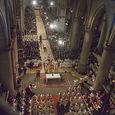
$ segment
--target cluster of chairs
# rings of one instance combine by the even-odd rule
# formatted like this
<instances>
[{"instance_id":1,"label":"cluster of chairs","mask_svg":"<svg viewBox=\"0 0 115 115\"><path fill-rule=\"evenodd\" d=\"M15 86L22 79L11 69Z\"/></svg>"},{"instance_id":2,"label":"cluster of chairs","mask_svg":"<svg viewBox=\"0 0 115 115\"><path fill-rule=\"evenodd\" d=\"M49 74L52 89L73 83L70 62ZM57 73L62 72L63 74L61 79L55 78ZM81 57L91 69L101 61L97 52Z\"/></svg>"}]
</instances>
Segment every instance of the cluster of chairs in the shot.
<instances>
[{"instance_id":1,"label":"cluster of chairs","mask_svg":"<svg viewBox=\"0 0 115 115\"><path fill-rule=\"evenodd\" d=\"M24 41L24 54L25 60L30 59L30 60L33 59L40 59L40 54L39 45L38 41Z\"/></svg>"},{"instance_id":2,"label":"cluster of chairs","mask_svg":"<svg viewBox=\"0 0 115 115\"><path fill-rule=\"evenodd\" d=\"M25 34L33 34L31 35L36 34L37 34L36 20L36 18L35 13L33 8L29 6L28 5L25 9L25 17L24 21L25 27Z\"/></svg>"},{"instance_id":3,"label":"cluster of chairs","mask_svg":"<svg viewBox=\"0 0 115 115\"><path fill-rule=\"evenodd\" d=\"M39 96L35 95L33 96L31 102L31 114L34 115L55 115L55 112L54 107L52 101L52 96L48 94L46 95L40 94L42 95L37 95Z\"/></svg>"}]
</instances>

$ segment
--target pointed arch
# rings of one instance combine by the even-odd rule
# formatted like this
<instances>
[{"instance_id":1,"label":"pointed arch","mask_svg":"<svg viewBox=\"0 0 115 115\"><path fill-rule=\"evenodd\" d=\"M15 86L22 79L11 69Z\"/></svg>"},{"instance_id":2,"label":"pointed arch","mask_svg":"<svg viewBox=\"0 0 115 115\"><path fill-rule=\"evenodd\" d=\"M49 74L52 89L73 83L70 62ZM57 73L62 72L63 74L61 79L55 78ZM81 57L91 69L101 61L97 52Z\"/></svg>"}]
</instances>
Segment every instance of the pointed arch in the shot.
<instances>
[{"instance_id":1,"label":"pointed arch","mask_svg":"<svg viewBox=\"0 0 115 115\"><path fill-rule=\"evenodd\" d=\"M0 41L0 42L2 42L2 48L5 48L8 47L8 34L7 34L7 24L5 18L2 12L2 9L0 9L0 26L2 27L0 28L1 29L0 32L2 32L2 38L1 39L2 41ZM0 36L1 37L1 36ZM1 44L0 45L1 45Z\"/></svg>"},{"instance_id":2,"label":"pointed arch","mask_svg":"<svg viewBox=\"0 0 115 115\"><path fill-rule=\"evenodd\" d=\"M11 1L12 0L9 0L8 4L8 8L10 21L10 26L12 27L14 24L14 14L13 9L13 5Z\"/></svg>"},{"instance_id":3,"label":"pointed arch","mask_svg":"<svg viewBox=\"0 0 115 115\"><path fill-rule=\"evenodd\" d=\"M102 17L105 12L105 9L104 4L100 4L96 9L91 18L89 21L89 26L93 31L95 24L100 17Z\"/></svg>"}]
</instances>

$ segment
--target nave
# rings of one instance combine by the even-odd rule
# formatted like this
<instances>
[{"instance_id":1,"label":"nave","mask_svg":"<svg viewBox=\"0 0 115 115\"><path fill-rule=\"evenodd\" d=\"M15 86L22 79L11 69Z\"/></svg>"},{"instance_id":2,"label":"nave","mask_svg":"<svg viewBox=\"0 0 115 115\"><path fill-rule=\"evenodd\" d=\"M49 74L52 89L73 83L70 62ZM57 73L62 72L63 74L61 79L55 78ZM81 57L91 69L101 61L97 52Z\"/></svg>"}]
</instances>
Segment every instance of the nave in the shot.
<instances>
[{"instance_id":1,"label":"nave","mask_svg":"<svg viewBox=\"0 0 115 115\"><path fill-rule=\"evenodd\" d=\"M55 58L53 57L53 51L48 40L45 30L45 27L42 20L39 10L35 10L36 14L37 35L33 36L25 35L24 39L25 51L27 54L27 51L31 51L29 47L29 45L34 52L38 50L39 54L35 53L35 57L32 56L33 52L29 52L28 54L31 55L31 59L29 56L25 56L26 58L24 64L27 70L26 71L25 75L22 75L21 82L20 84L19 82L19 90L17 90L16 97L9 99L8 101L15 110L18 110L19 113L24 115L28 114L37 115L35 114L50 115L77 115L75 114L82 115L96 115L100 114L102 108L105 101L104 98L106 97L106 93L105 91L101 91L95 92L93 90L92 84L95 80L95 73L91 68L89 71L86 75L82 75L77 72L78 60L73 59L64 57L60 58L60 56ZM45 75L51 73L51 74L60 73L62 77L60 81L56 79L51 79L52 81L49 80L48 83L45 81ZM94 54L91 54L91 55L89 59L90 64L95 64L95 66L98 66L98 61ZM56 59L56 60L58 64L57 68L53 69L51 68L57 63L53 63L54 59ZM42 42L41 42L39 37L37 37L41 35L42 37ZM33 61L33 65L29 64ZM40 30L39 32L39 28L41 28ZM28 66L31 65L31 67ZM43 48L45 47L46 49ZM39 73L36 72L41 72Z\"/></svg>"},{"instance_id":2,"label":"nave","mask_svg":"<svg viewBox=\"0 0 115 115\"><path fill-rule=\"evenodd\" d=\"M2 12L1 6L5 8L5 15L0 14L0 66L0 96L2 100L7 102L1 102L0 107L0 114L13 115L13 114L28 115L115 115L115 107L114 82L115 84L114 76L114 72L115 68L114 63L114 21L111 20L112 24L109 28L110 23L106 21L108 18L108 8L110 4L107 6L105 1L101 0L97 2L94 0L92 0L90 4L89 0L83 1L85 0L72 0L72 2L69 0L64 0L63 2L59 0L55 1L43 0L37 5L36 5L38 1L34 1L26 0L22 1L16 0L15 2L11 0L10 2L6 1L0 4L0 9ZM11 5L14 9L12 10L10 9ZM110 12L113 13L114 9ZM5 106L1 105L4 104Z\"/></svg>"}]
</instances>

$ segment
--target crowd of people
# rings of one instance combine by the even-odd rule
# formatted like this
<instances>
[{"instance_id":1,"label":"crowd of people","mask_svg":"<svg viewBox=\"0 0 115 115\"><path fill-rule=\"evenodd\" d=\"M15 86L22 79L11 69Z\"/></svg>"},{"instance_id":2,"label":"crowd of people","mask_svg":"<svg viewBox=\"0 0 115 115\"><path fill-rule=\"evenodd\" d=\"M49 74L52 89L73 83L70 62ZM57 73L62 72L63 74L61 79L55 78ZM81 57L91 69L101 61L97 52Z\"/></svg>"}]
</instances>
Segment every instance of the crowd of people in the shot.
<instances>
[{"instance_id":1,"label":"crowd of people","mask_svg":"<svg viewBox=\"0 0 115 115\"><path fill-rule=\"evenodd\" d=\"M51 59L50 55L47 56L49 57L44 57L43 63L44 67L46 73L58 72L58 68L59 64L58 66L58 60Z\"/></svg>"},{"instance_id":2,"label":"crowd of people","mask_svg":"<svg viewBox=\"0 0 115 115\"><path fill-rule=\"evenodd\" d=\"M33 87L31 83L30 85L25 88L26 89L19 91L18 89L16 95L14 96L8 96L7 101L9 105L13 108L13 110L18 112L19 114L24 115L30 115L31 113L31 98L32 98L34 94L32 90L32 86Z\"/></svg>"},{"instance_id":3,"label":"crowd of people","mask_svg":"<svg viewBox=\"0 0 115 115\"><path fill-rule=\"evenodd\" d=\"M24 115L55 115L55 112L54 107L52 101L52 95L46 94L48 95L43 94L39 95L38 96L34 94L32 90L33 86L31 83L30 85L25 88L25 89L20 91L18 90L15 96L9 96L7 100L8 104L13 108L13 110L18 112L19 114Z\"/></svg>"},{"instance_id":4,"label":"crowd of people","mask_svg":"<svg viewBox=\"0 0 115 115\"><path fill-rule=\"evenodd\" d=\"M72 88L68 88L67 92L61 93L58 94L59 98L56 108L57 108L57 111L59 115L99 115L96 113L99 113L102 108L104 100L105 93L100 91L95 93L96 92L88 91L88 92L81 90L82 88L82 81L81 83L76 86L75 86Z\"/></svg>"},{"instance_id":5,"label":"crowd of people","mask_svg":"<svg viewBox=\"0 0 115 115\"><path fill-rule=\"evenodd\" d=\"M24 21L25 29L25 34L31 34L29 35L33 34L31 35L35 34L33 35L37 34L36 20L36 18L35 13L33 8L29 6L28 5L25 9L25 17Z\"/></svg>"},{"instance_id":6,"label":"crowd of people","mask_svg":"<svg viewBox=\"0 0 115 115\"><path fill-rule=\"evenodd\" d=\"M63 59L65 60L58 59L58 61L60 68L65 67L69 68L67 67L72 68L76 68L78 65L78 59L71 60L69 59Z\"/></svg>"},{"instance_id":7,"label":"crowd of people","mask_svg":"<svg viewBox=\"0 0 115 115\"><path fill-rule=\"evenodd\" d=\"M70 42L68 37L68 33L64 34L63 32L60 32L52 31L49 27L50 20L49 22L50 16L47 20L47 15L48 11L47 14L43 8L41 12L42 19L44 23L46 30L46 31L48 38L52 51L55 58L56 59L62 59L62 60L66 58L67 60L67 58L72 59L77 59L79 55L79 51L74 50L70 50ZM63 39L64 43L65 44L60 44L57 42L61 39L59 38Z\"/></svg>"},{"instance_id":8,"label":"crowd of people","mask_svg":"<svg viewBox=\"0 0 115 115\"><path fill-rule=\"evenodd\" d=\"M16 96L14 97L9 96L7 100L10 105L15 110L13 111L18 111L20 114L25 115L98 115L101 113L106 97L105 99L106 94L104 91L100 91L96 92L89 90L90 91L84 90L83 89L83 81L80 81L72 87L69 87L66 92L62 92L56 95L57 97L56 103L55 105L52 99L53 99L53 95L49 94L41 94L37 95L32 91L33 85L31 84L23 90L20 92L21 91L17 91Z\"/></svg>"},{"instance_id":9,"label":"crowd of people","mask_svg":"<svg viewBox=\"0 0 115 115\"><path fill-rule=\"evenodd\" d=\"M33 59L41 59L40 54L39 46L39 42L37 41L24 41L24 54L25 60L30 59L30 60Z\"/></svg>"},{"instance_id":10,"label":"crowd of people","mask_svg":"<svg viewBox=\"0 0 115 115\"><path fill-rule=\"evenodd\" d=\"M55 112L54 107L52 101L52 96L48 94L47 95L41 94L42 95L37 95L39 96L35 95L33 96L31 102L31 114L34 115L55 115Z\"/></svg>"},{"instance_id":11,"label":"crowd of people","mask_svg":"<svg viewBox=\"0 0 115 115\"><path fill-rule=\"evenodd\" d=\"M66 58L73 59L77 59L79 55L79 51L71 50L69 44L70 44L68 40L66 38L63 46L63 44L61 45L60 46L58 42L59 40L58 39L60 38L55 39L57 38L53 39L55 38L51 39L51 37L54 35L50 36L49 40L51 48L55 58L60 59L68 59Z\"/></svg>"}]
</instances>

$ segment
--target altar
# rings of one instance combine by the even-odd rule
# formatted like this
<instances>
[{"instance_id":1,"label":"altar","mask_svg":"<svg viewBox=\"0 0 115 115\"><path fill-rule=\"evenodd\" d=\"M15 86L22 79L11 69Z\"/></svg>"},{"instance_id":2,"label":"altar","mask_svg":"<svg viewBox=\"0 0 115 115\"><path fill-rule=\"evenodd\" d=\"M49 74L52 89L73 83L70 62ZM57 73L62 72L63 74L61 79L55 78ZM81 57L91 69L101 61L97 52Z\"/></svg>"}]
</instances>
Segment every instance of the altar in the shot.
<instances>
[{"instance_id":1,"label":"altar","mask_svg":"<svg viewBox=\"0 0 115 115\"><path fill-rule=\"evenodd\" d=\"M60 74L56 74L52 73L53 74L46 74L46 82L49 82L47 81L53 79L57 79L61 80L61 75Z\"/></svg>"}]
</instances>

